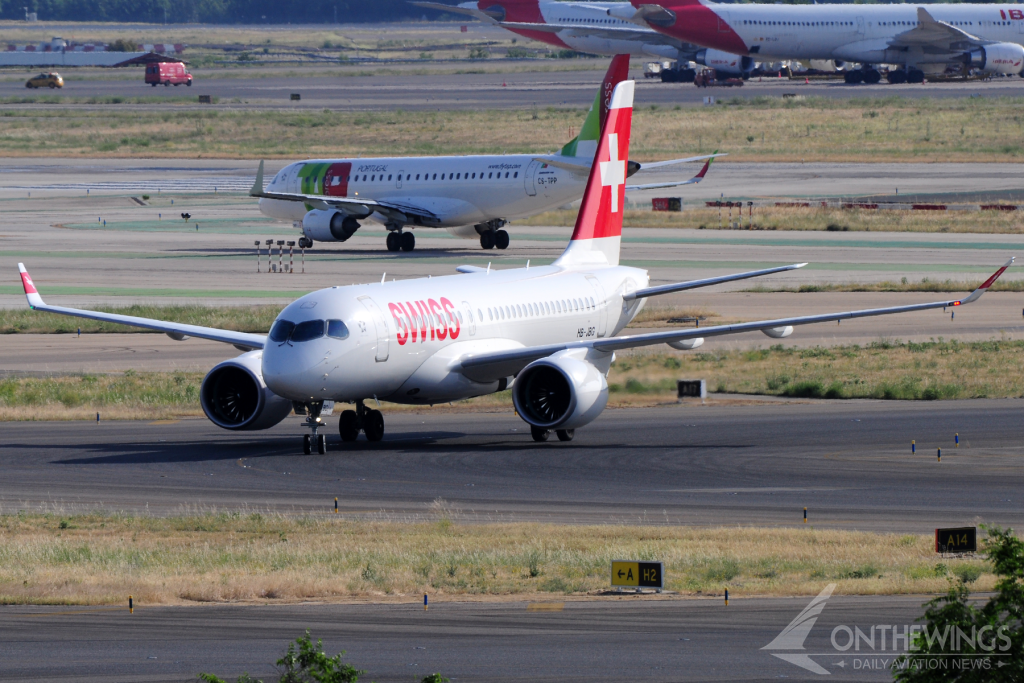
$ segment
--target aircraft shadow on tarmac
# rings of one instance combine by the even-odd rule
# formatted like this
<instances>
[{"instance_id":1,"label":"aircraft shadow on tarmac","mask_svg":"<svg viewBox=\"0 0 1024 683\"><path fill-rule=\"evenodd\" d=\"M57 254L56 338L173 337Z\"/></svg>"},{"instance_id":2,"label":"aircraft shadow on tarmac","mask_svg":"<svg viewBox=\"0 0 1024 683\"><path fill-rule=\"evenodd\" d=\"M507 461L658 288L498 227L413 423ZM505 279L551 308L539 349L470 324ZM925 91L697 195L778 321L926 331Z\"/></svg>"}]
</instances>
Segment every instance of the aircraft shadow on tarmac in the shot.
<instances>
[{"instance_id":1,"label":"aircraft shadow on tarmac","mask_svg":"<svg viewBox=\"0 0 1024 683\"><path fill-rule=\"evenodd\" d=\"M297 436L290 436L238 441L171 441L155 443L127 443L121 444L89 443L61 445L61 449L95 454L88 457L75 457L49 461L56 465L136 464L207 462L268 457L303 457L299 451ZM378 443L361 440L345 444L329 437L327 455L314 457L344 456L372 453L390 452L396 455L428 455L437 447L443 448L445 454L451 456L520 453L544 449L555 449L568 455L593 450L596 444L584 442L564 443L553 441L538 443L529 439L527 433L512 435L476 435L484 438L467 444L443 443L467 437L467 433L450 431L400 433L388 436ZM638 444L624 441L620 443L602 442L599 447L606 455L617 452L626 453L661 452L666 444L656 443ZM679 445L680 455L689 450L710 451L733 451L757 448L755 444L728 444ZM31 443L8 443L7 447L16 451L41 450L53 447Z\"/></svg>"}]
</instances>

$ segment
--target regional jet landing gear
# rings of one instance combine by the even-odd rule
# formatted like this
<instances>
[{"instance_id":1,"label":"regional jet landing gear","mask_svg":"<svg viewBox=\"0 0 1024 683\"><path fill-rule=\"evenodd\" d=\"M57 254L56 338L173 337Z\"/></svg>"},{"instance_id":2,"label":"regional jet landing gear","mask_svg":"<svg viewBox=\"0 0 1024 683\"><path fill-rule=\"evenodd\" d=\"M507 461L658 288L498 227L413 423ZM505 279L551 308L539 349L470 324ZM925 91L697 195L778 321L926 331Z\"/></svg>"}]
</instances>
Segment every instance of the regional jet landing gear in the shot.
<instances>
[{"instance_id":1,"label":"regional jet landing gear","mask_svg":"<svg viewBox=\"0 0 1024 683\"><path fill-rule=\"evenodd\" d=\"M531 435L534 441L541 442L547 441L550 435L550 430L543 429L535 426L531 426ZM564 442L572 441L574 437L575 431L574 429L570 429L566 430L555 430L558 440Z\"/></svg>"},{"instance_id":2,"label":"regional jet landing gear","mask_svg":"<svg viewBox=\"0 0 1024 683\"><path fill-rule=\"evenodd\" d=\"M475 227L480 236L480 244L483 249L489 249L496 248L503 250L509 246L510 240L508 233L502 228L507 222L499 218L485 223L477 224Z\"/></svg>"},{"instance_id":3,"label":"regional jet landing gear","mask_svg":"<svg viewBox=\"0 0 1024 683\"><path fill-rule=\"evenodd\" d=\"M312 433L303 436L303 453L310 456L315 445L317 452L322 455L326 453L326 434L320 434L318 430L323 424L320 415L323 405L323 401L316 401L306 404L306 416L305 426L309 427Z\"/></svg>"},{"instance_id":4,"label":"regional jet landing gear","mask_svg":"<svg viewBox=\"0 0 1024 683\"><path fill-rule=\"evenodd\" d=\"M339 432L343 442L351 442L356 440L360 431L364 433L368 441L374 442L382 440L384 432L384 420L381 411L366 408L362 400L356 400L356 410L346 410L342 412L339 421Z\"/></svg>"},{"instance_id":5,"label":"regional jet landing gear","mask_svg":"<svg viewBox=\"0 0 1024 683\"><path fill-rule=\"evenodd\" d=\"M389 232L386 239L386 244L388 251L395 252L400 251L413 251L415 248L415 236L410 232L403 232L403 226L399 225L390 224L386 226Z\"/></svg>"}]
</instances>

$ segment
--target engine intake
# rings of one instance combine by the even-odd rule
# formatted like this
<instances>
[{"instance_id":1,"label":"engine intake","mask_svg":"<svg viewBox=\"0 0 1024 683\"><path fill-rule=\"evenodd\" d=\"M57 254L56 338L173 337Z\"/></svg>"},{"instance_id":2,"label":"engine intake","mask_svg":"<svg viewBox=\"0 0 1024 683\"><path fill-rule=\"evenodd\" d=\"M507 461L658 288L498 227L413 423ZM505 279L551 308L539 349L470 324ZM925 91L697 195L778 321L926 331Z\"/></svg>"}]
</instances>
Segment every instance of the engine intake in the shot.
<instances>
[{"instance_id":1,"label":"engine intake","mask_svg":"<svg viewBox=\"0 0 1024 683\"><path fill-rule=\"evenodd\" d=\"M608 398L608 388L604 374L588 361L569 355L575 352L568 351L530 363L518 376L512 390L513 402L519 415L530 425L544 429L573 429L584 426L597 418L606 406Z\"/></svg>"},{"instance_id":2,"label":"engine intake","mask_svg":"<svg viewBox=\"0 0 1024 683\"><path fill-rule=\"evenodd\" d=\"M200 393L201 406L209 419L220 428L238 431L245 431L267 429L281 422L292 411L292 402L276 395L268 389L262 379L261 368L262 351L252 351L234 359L220 363L207 374L202 383Z\"/></svg>"},{"instance_id":3,"label":"engine intake","mask_svg":"<svg viewBox=\"0 0 1024 683\"><path fill-rule=\"evenodd\" d=\"M1024 47L1014 43L997 43L989 45L976 47L964 54L964 61L970 68L977 68L988 72L1006 74L1020 74L1024 68Z\"/></svg>"},{"instance_id":4,"label":"engine intake","mask_svg":"<svg viewBox=\"0 0 1024 683\"><path fill-rule=\"evenodd\" d=\"M360 227L358 220L352 216L336 210L323 210L315 209L308 212L303 218L302 225L305 237L314 241L330 242L335 241L343 242L350 238Z\"/></svg>"}]
</instances>

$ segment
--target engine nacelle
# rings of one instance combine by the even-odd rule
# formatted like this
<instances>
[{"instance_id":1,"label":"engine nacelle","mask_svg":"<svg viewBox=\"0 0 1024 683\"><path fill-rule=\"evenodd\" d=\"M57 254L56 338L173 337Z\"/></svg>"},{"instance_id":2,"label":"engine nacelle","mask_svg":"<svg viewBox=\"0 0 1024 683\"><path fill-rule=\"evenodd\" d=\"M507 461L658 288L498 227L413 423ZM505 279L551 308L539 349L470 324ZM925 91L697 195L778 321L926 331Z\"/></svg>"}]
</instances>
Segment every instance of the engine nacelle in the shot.
<instances>
[{"instance_id":1,"label":"engine nacelle","mask_svg":"<svg viewBox=\"0 0 1024 683\"><path fill-rule=\"evenodd\" d=\"M520 372L512 388L513 403L519 415L530 425L544 429L574 429L590 423L600 415L608 402L608 385L604 374L588 361L573 356L574 351L566 351L533 362Z\"/></svg>"},{"instance_id":2,"label":"engine nacelle","mask_svg":"<svg viewBox=\"0 0 1024 683\"><path fill-rule=\"evenodd\" d=\"M748 56L742 56L714 49L709 48L700 50L695 54L695 61L706 66L723 72L740 74L750 72L754 66L754 59Z\"/></svg>"},{"instance_id":3,"label":"engine nacelle","mask_svg":"<svg viewBox=\"0 0 1024 683\"><path fill-rule=\"evenodd\" d=\"M994 44L976 47L965 53L964 58L969 67L977 68L990 73L1011 74L1020 74L1024 68L1024 47L1014 43L998 43Z\"/></svg>"},{"instance_id":4,"label":"engine nacelle","mask_svg":"<svg viewBox=\"0 0 1024 683\"><path fill-rule=\"evenodd\" d=\"M761 330L764 334L772 338L783 338L788 337L792 334L794 330L793 326L786 326L782 327L768 328Z\"/></svg>"},{"instance_id":5,"label":"engine nacelle","mask_svg":"<svg viewBox=\"0 0 1024 683\"><path fill-rule=\"evenodd\" d=\"M666 344L674 349L681 350L691 350L702 346L704 342L704 338L693 338L679 341L669 342Z\"/></svg>"},{"instance_id":6,"label":"engine nacelle","mask_svg":"<svg viewBox=\"0 0 1024 683\"><path fill-rule=\"evenodd\" d=\"M330 242L335 241L343 242L350 238L360 227L359 222L352 216L339 211L314 209L308 212L302 220L303 233L305 237L314 241Z\"/></svg>"},{"instance_id":7,"label":"engine nacelle","mask_svg":"<svg viewBox=\"0 0 1024 683\"><path fill-rule=\"evenodd\" d=\"M261 367L262 351L257 350L246 353L238 357L218 364L204 378L200 391L201 405L207 417L220 428L238 431L260 430L272 427L287 417L293 408L292 402L273 393L263 381Z\"/></svg>"}]
</instances>

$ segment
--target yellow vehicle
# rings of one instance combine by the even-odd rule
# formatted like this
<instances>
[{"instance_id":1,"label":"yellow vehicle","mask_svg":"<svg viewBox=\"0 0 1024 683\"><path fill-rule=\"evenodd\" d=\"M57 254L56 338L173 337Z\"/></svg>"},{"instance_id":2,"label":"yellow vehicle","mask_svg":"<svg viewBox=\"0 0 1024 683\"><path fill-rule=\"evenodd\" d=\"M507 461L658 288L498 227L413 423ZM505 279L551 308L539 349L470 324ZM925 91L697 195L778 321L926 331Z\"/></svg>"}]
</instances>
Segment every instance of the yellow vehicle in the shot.
<instances>
[{"instance_id":1,"label":"yellow vehicle","mask_svg":"<svg viewBox=\"0 0 1024 683\"><path fill-rule=\"evenodd\" d=\"M26 81L26 88L39 88L43 87L56 88L62 88L64 84L63 78L57 72L42 73Z\"/></svg>"}]
</instances>

